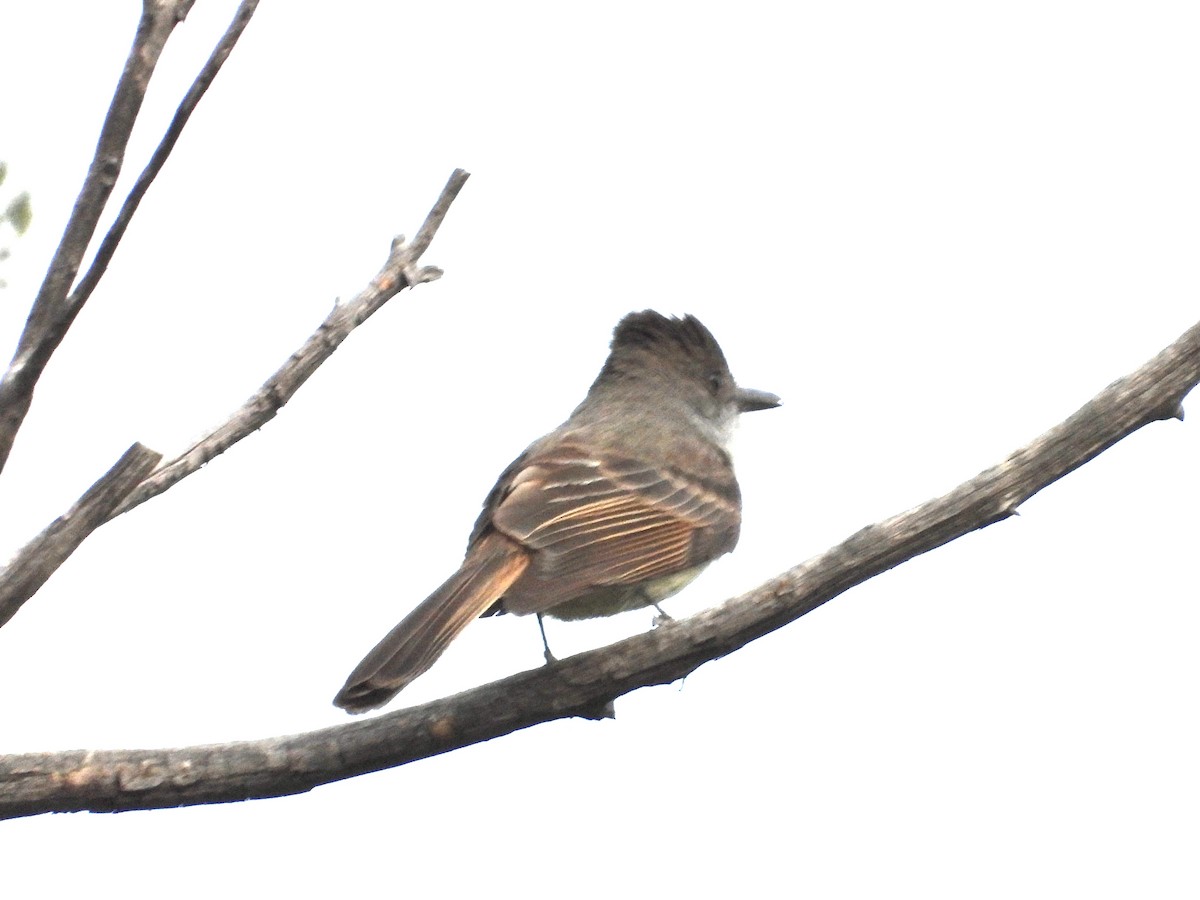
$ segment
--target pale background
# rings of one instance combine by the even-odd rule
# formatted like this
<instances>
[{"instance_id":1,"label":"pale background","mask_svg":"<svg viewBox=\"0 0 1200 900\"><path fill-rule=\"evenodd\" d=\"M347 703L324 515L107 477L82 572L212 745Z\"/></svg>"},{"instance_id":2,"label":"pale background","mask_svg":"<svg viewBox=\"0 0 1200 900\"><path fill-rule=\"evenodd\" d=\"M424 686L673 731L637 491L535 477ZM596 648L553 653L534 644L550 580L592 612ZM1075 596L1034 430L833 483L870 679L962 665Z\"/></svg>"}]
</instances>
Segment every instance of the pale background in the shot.
<instances>
[{"instance_id":1,"label":"pale background","mask_svg":"<svg viewBox=\"0 0 1200 900\"><path fill-rule=\"evenodd\" d=\"M414 232L453 166L474 173L424 261L446 269L443 281L402 294L355 334L275 421L169 493L96 533L0 634L0 751L173 746L293 733L344 721L329 700L361 653L456 566L479 503L502 466L577 403L602 362L612 324L633 308L696 314L716 333L742 383L780 393L786 406L745 419L736 449L746 506L741 546L668 607L683 616L753 586L870 523L950 489L1064 417L1200 319L1200 8L1188 3L1039 3L264 3L143 205L108 274L48 369L0 486L0 554L7 555L63 510L136 439L170 455L228 415L308 336L338 296L351 296L376 272L394 232ZM428 761L273 801L110 816L49 816L0 824L5 894L64 897L113 887L130 897L230 895L517 896L1098 897L1195 897L1200 799L1196 559L1200 428L1192 421L1152 425L1023 506L1020 515L886 574L677 685L638 692L618 701L616 722L558 722ZM0 322L6 361L77 190L137 20L137 3L25 3L0 11L0 154L11 170L0 196L31 190L35 225L1 267ZM403 699L419 702L541 663L534 622L510 617L477 623ZM118 196L136 175L235 4L201 0L170 43L134 139ZM649 613L550 628L560 656L648 628Z\"/></svg>"}]
</instances>

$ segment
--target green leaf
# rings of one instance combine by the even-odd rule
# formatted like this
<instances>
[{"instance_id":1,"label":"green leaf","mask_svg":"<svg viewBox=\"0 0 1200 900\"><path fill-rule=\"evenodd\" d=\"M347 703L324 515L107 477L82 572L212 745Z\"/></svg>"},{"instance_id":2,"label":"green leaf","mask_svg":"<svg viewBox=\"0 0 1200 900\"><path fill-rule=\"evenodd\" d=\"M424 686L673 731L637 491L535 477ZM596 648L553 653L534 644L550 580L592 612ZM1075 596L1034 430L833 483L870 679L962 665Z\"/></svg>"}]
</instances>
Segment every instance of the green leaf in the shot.
<instances>
[{"instance_id":1,"label":"green leaf","mask_svg":"<svg viewBox=\"0 0 1200 900\"><path fill-rule=\"evenodd\" d=\"M4 215L11 223L18 235L24 234L31 222L32 216L32 210L29 192L23 192L10 201Z\"/></svg>"}]
</instances>

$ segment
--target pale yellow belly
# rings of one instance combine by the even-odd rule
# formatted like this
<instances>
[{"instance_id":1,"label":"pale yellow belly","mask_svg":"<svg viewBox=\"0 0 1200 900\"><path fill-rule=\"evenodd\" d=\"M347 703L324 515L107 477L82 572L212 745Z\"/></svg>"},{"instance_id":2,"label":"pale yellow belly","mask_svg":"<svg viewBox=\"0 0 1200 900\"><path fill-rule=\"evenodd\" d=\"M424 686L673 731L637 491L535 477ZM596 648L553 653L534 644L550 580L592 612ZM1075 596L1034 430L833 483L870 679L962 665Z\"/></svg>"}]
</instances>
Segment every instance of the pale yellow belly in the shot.
<instances>
[{"instance_id":1,"label":"pale yellow belly","mask_svg":"<svg viewBox=\"0 0 1200 900\"><path fill-rule=\"evenodd\" d=\"M545 615L558 619L571 620L607 616L652 605L673 595L685 587L699 575L708 564L704 563L695 567L632 585L619 585L600 588L546 610Z\"/></svg>"}]
</instances>

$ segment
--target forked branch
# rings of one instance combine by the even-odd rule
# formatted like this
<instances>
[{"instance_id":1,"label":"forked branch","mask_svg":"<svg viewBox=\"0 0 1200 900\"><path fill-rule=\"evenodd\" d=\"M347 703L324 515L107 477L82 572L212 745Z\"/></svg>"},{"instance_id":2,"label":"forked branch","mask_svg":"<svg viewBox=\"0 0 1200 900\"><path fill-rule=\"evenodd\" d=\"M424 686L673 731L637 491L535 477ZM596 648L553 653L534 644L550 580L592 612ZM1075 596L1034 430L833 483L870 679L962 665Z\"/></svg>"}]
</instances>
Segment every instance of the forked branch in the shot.
<instances>
[{"instance_id":1,"label":"forked branch","mask_svg":"<svg viewBox=\"0 0 1200 900\"><path fill-rule=\"evenodd\" d=\"M0 380L0 471L5 466L18 433L32 403L33 393L44 369L103 274L144 193L168 155L190 114L221 66L253 12L257 0L243 2L231 26L188 93L164 139L127 198L88 271L72 293L72 287L123 164L127 145L151 78L169 36L189 11L193 0L145 0L136 35L105 120L89 170L62 237L32 308L12 359Z\"/></svg>"},{"instance_id":2,"label":"forked branch","mask_svg":"<svg viewBox=\"0 0 1200 900\"><path fill-rule=\"evenodd\" d=\"M436 267L420 265L420 257L437 232L451 204L470 175L459 168L453 172L412 243L407 243L402 236L394 240L386 263L363 291L349 302L336 305L312 336L225 422L169 463L155 470L161 456L143 448L136 467L129 466L130 450L105 478L112 479L120 472L119 494L107 489L100 504L95 499L96 486L71 510L25 547L0 571L0 626L4 625L95 528L148 499L157 496L269 421L353 330L404 288L435 280L443 273Z\"/></svg>"},{"instance_id":3,"label":"forked branch","mask_svg":"<svg viewBox=\"0 0 1200 900\"><path fill-rule=\"evenodd\" d=\"M139 484L161 459L161 454L135 443L67 512L53 522L19 552L0 572L0 626L8 622L25 601L29 599L95 529L111 515L114 508Z\"/></svg>"}]
</instances>

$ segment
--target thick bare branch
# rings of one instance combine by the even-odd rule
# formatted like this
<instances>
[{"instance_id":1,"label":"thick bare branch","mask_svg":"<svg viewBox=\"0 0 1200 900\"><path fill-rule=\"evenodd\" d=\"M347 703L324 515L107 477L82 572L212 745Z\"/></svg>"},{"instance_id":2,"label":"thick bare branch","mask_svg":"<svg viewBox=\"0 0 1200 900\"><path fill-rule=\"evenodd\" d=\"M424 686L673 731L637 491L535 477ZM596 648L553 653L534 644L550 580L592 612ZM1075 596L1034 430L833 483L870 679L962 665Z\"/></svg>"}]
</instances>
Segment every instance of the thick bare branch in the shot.
<instances>
[{"instance_id":1,"label":"thick bare branch","mask_svg":"<svg viewBox=\"0 0 1200 900\"><path fill-rule=\"evenodd\" d=\"M299 793L315 786L431 756L561 717L602 715L615 698L643 686L668 683L796 619L844 591L904 561L1011 515L1023 501L1151 421L1182 416L1182 399L1200 380L1200 323L1137 371L1109 386L1067 420L951 492L856 533L840 545L784 573L751 592L691 618L672 622L647 633L432 703L305 734L259 741L168 750L76 752L0 756L0 818L54 811L111 811L222 802Z\"/></svg>"},{"instance_id":2,"label":"thick bare branch","mask_svg":"<svg viewBox=\"0 0 1200 900\"><path fill-rule=\"evenodd\" d=\"M122 166L126 147L152 75L169 35L190 9L192 0L176 2L145 2L136 35L102 129L90 168L9 366L0 380L0 471L4 467L17 434L31 405L34 388L54 351L58 347L81 307L67 297Z\"/></svg>"},{"instance_id":3,"label":"thick bare branch","mask_svg":"<svg viewBox=\"0 0 1200 900\"><path fill-rule=\"evenodd\" d=\"M115 507L139 484L161 459L161 454L135 443L105 475L100 478L65 514L54 521L16 555L0 573L0 626L4 625L74 551L90 533L106 521Z\"/></svg>"},{"instance_id":4,"label":"thick bare branch","mask_svg":"<svg viewBox=\"0 0 1200 900\"><path fill-rule=\"evenodd\" d=\"M451 175L412 243L406 243L402 235L394 240L386 263L363 291L347 303L338 303L310 337L228 420L153 473L112 513L114 517L163 492L268 422L358 325L364 322L402 289L438 279L443 273L437 267L419 265L420 256L429 245L441 224L451 204L469 177L466 171L457 168Z\"/></svg>"}]
</instances>

